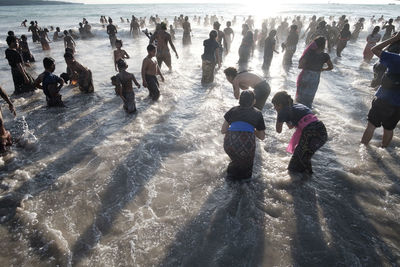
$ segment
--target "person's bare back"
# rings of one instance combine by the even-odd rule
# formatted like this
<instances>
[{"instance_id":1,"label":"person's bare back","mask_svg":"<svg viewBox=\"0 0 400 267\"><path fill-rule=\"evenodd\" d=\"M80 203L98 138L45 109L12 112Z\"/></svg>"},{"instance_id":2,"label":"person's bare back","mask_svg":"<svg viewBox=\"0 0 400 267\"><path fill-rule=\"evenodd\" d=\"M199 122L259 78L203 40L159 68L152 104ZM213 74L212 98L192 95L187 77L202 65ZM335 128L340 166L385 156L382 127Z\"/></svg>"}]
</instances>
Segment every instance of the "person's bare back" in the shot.
<instances>
[{"instance_id":1,"label":"person's bare back","mask_svg":"<svg viewBox=\"0 0 400 267\"><path fill-rule=\"evenodd\" d=\"M241 72L243 73L238 73L233 82L234 87L237 87L243 90L245 90L249 88L249 87L253 88L257 85L263 81L263 79L257 75L249 72Z\"/></svg>"}]
</instances>

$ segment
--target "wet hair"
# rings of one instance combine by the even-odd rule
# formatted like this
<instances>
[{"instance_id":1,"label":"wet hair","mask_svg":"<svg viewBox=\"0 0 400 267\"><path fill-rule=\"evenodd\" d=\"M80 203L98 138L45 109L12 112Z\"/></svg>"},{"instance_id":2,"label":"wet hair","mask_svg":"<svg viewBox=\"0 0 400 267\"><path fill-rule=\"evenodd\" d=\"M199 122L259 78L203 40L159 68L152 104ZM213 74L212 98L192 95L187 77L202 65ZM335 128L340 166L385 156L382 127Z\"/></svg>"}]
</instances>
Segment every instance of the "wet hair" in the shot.
<instances>
[{"instance_id":1,"label":"wet hair","mask_svg":"<svg viewBox=\"0 0 400 267\"><path fill-rule=\"evenodd\" d=\"M66 30L65 29L63 33L66 35L68 35L68 31Z\"/></svg>"},{"instance_id":2,"label":"wet hair","mask_svg":"<svg viewBox=\"0 0 400 267\"><path fill-rule=\"evenodd\" d=\"M166 30L167 28L167 26L165 22L161 22L160 27L162 30Z\"/></svg>"},{"instance_id":3,"label":"wet hair","mask_svg":"<svg viewBox=\"0 0 400 267\"><path fill-rule=\"evenodd\" d=\"M292 106L293 104L293 100L291 96L285 91L279 91L281 92L277 92L272 99L272 103L275 105L280 105L284 107Z\"/></svg>"},{"instance_id":4,"label":"wet hair","mask_svg":"<svg viewBox=\"0 0 400 267\"><path fill-rule=\"evenodd\" d=\"M21 35L21 40L26 40L27 39L26 35Z\"/></svg>"},{"instance_id":5,"label":"wet hair","mask_svg":"<svg viewBox=\"0 0 400 267\"><path fill-rule=\"evenodd\" d=\"M51 67L55 64L55 60L53 58L49 57L45 57L43 60L43 65L45 69L47 69Z\"/></svg>"},{"instance_id":6,"label":"wet hair","mask_svg":"<svg viewBox=\"0 0 400 267\"><path fill-rule=\"evenodd\" d=\"M214 39L218 36L218 32L215 30L211 30L213 31L210 31L209 35L210 39Z\"/></svg>"},{"instance_id":7,"label":"wet hair","mask_svg":"<svg viewBox=\"0 0 400 267\"><path fill-rule=\"evenodd\" d=\"M323 50L325 47L326 40L325 37L321 36L319 36L315 39L314 40L314 41L316 44L318 48Z\"/></svg>"},{"instance_id":8,"label":"wet hair","mask_svg":"<svg viewBox=\"0 0 400 267\"><path fill-rule=\"evenodd\" d=\"M291 25L290 28L291 31L297 31L297 27L298 29L297 25Z\"/></svg>"},{"instance_id":9,"label":"wet hair","mask_svg":"<svg viewBox=\"0 0 400 267\"><path fill-rule=\"evenodd\" d=\"M253 106L255 97L253 92L248 90L244 90L246 91L242 91L242 93L240 95L239 101L239 105L242 107L251 107Z\"/></svg>"},{"instance_id":10,"label":"wet hair","mask_svg":"<svg viewBox=\"0 0 400 267\"><path fill-rule=\"evenodd\" d=\"M113 21L110 17L108 20L109 23L112 23Z\"/></svg>"},{"instance_id":11,"label":"wet hair","mask_svg":"<svg viewBox=\"0 0 400 267\"><path fill-rule=\"evenodd\" d=\"M8 36L14 36L15 35L13 31L8 31Z\"/></svg>"},{"instance_id":12,"label":"wet hair","mask_svg":"<svg viewBox=\"0 0 400 267\"><path fill-rule=\"evenodd\" d=\"M390 24L393 23L393 19L391 19L393 18L389 19L389 21L388 21Z\"/></svg>"},{"instance_id":13,"label":"wet hair","mask_svg":"<svg viewBox=\"0 0 400 267\"><path fill-rule=\"evenodd\" d=\"M55 28L57 29L55 30L60 31L60 28L58 27Z\"/></svg>"},{"instance_id":14,"label":"wet hair","mask_svg":"<svg viewBox=\"0 0 400 267\"><path fill-rule=\"evenodd\" d=\"M273 29L273 30L270 31L269 36L276 36L277 32L277 31Z\"/></svg>"},{"instance_id":15,"label":"wet hair","mask_svg":"<svg viewBox=\"0 0 400 267\"><path fill-rule=\"evenodd\" d=\"M150 52L156 50L156 48L153 44L149 44L147 47L147 51Z\"/></svg>"},{"instance_id":16,"label":"wet hair","mask_svg":"<svg viewBox=\"0 0 400 267\"><path fill-rule=\"evenodd\" d=\"M64 58L67 59L74 59L74 57L72 53L67 52L64 54Z\"/></svg>"},{"instance_id":17,"label":"wet hair","mask_svg":"<svg viewBox=\"0 0 400 267\"><path fill-rule=\"evenodd\" d=\"M226 22L227 27L230 27L231 25L231 21L227 21L227 24Z\"/></svg>"},{"instance_id":18,"label":"wet hair","mask_svg":"<svg viewBox=\"0 0 400 267\"><path fill-rule=\"evenodd\" d=\"M34 25L34 21L31 21L30 24L33 25Z\"/></svg>"},{"instance_id":19,"label":"wet hair","mask_svg":"<svg viewBox=\"0 0 400 267\"><path fill-rule=\"evenodd\" d=\"M189 17L188 19L188 16L185 16L184 20L185 18L185 21L188 21Z\"/></svg>"},{"instance_id":20,"label":"wet hair","mask_svg":"<svg viewBox=\"0 0 400 267\"><path fill-rule=\"evenodd\" d=\"M347 22L345 25L344 23L343 30L348 31L349 31L350 27L350 26Z\"/></svg>"},{"instance_id":21,"label":"wet hair","mask_svg":"<svg viewBox=\"0 0 400 267\"><path fill-rule=\"evenodd\" d=\"M117 62L118 69L126 69L128 66L125 61L126 60L121 59L120 58Z\"/></svg>"},{"instance_id":22,"label":"wet hair","mask_svg":"<svg viewBox=\"0 0 400 267\"><path fill-rule=\"evenodd\" d=\"M116 39L115 44L120 43L122 47L123 43L122 40L118 39Z\"/></svg>"},{"instance_id":23,"label":"wet hair","mask_svg":"<svg viewBox=\"0 0 400 267\"><path fill-rule=\"evenodd\" d=\"M219 29L221 25L218 21L216 21L213 23L213 27L217 29Z\"/></svg>"},{"instance_id":24,"label":"wet hair","mask_svg":"<svg viewBox=\"0 0 400 267\"><path fill-rule=\"evenodd\" d=\"M50 31L46 28L42 31L47 32L48 32Z\"/></svg>"},{"instance_id":25,"label":"wet hair","mask_svg":"<svg viewBox=\"0 0 400 267\"><path fill-rule=\"evenodd\" d=\"M226 76L236 77L238 73L237 74L237 69L233 67L229 67L225 69L224 72Z\"/></svg>"},{"instance_id":26,"label":"wet hair","mask_svg":"<svg viewBox=\"0 0 400 267\"><path fill-rule=\"evenodd\" d=\"M377 34L380 30L380 26L375 26L372 32L372 34Z\"/></svg>"},{"instance_id":27,"label":"wet hair","mask_svg":"<svg viewBox=\"0 0 400 267\"><path fill-rule=\"evenodd\" d=\"M15 36L9 36L11 35L7 36L6 41L9 46L12 44L17 42L17 40Z\"/></svg>"}]
</instances>

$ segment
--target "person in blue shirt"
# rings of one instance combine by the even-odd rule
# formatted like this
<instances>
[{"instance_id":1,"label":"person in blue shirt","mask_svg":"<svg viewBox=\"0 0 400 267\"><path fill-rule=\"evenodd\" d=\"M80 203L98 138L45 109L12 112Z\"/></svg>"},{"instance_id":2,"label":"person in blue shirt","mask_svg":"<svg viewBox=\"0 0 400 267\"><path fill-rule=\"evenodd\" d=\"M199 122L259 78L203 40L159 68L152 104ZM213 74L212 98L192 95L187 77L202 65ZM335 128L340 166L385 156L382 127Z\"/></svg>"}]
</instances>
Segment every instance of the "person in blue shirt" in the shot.
<instances>
[{"instance_id":1,"label":"person in blue shirt","mask_svg":"<svg viewBox=\"0 0 400 267\"><path fill-rule=\"evenodd\" d=\"M263 115L259 110L253 107L255 100L254 92L246 90L241 93L238 106L231 108L224 116L224 122L221 129L221 133L225 134L224 143L224 149L230 158L231 160L227 170L227 179L233 181L249 181L252 177L253 164L255 155L256 141L255 137L263 141L265 137L265 127Z\"/></svg>"},{"instance_id":2,"label":"person in blue shirt","mask_svg":"<svg viewBox=\"0 0 400 267\"><path fill-rule=\"evenodd\" d=\"M374 132L377 127L383 126L382 147L387 147L390 143L393 137L393 131L400 119L400 55L384 51L384 48L395 42L400 41L400 31L397 35L373 47L371 50L374 54L380 58L380 63L386 67L387 67L387 71L382 79L382 84L376 93L370 110L368 114L368 125L362 137L361 143L367 146L373 136Z\"/></svg>"}]
</instances>

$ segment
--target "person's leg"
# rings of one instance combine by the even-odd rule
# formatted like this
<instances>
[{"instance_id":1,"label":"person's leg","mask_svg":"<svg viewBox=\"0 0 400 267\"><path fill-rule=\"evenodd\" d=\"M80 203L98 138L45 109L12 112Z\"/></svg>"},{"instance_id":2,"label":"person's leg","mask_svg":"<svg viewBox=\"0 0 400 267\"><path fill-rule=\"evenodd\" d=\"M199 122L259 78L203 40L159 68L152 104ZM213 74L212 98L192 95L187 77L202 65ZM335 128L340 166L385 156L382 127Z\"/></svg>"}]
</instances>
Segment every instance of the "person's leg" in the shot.
<instances>
[{"instance_id":1,"label":"person's leg","mask_svg":"<svg viewBox=\"0 0 400 267\"><path fill-rule=\"evenodd\" d=\"M373 136L374 132L376 128L371 122L368 122L367 128L365 130L361 140L361 143L365 145L368 145Z\"/></svg>"},{"instance_id":2,"label":"person's leg","mask_svg":"<svg viewBox=\"0 0 400 267\"><path fill-rule=\"evenodd\" d=\"M383 131L382 143L382 147L384 148L387 147L390 143L393 137L393 130L389 130L385 129Z\"/></svg>"}]
</instances>

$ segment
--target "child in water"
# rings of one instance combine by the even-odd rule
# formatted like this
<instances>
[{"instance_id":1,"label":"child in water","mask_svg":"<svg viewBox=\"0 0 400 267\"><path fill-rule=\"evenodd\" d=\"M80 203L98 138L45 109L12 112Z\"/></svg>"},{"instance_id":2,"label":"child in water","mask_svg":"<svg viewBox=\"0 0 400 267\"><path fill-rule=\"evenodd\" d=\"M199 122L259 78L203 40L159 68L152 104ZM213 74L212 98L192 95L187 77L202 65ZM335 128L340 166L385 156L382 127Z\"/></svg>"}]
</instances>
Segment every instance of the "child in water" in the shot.
<instances>
[{"instance_id":1,"label":"child in water","mask_svg":"<svg viewBox=\"0 0 400 267\"><path fill-rule=\"evenodd\" d=\"M21 40L19 43L22 54L23 60L25 63L30 62L28 63L35 62L35 59L31 53L29 48L26 35L21 35Z\"/></svg>"},{"instance_id":2,"label":"child in water","mask_svg":"<svg viewBox=\"0 0 400 267\"><path fill-rule=\"evenodd\" d=\"M86 93L93 93L94 89L92 75L91 71L87 68L85 67L75 60L74 55L68 52L64 54L64 56L67 66L67 75L62 75L66 77L67 78L63 80L71 80L71 84L75 85L77 80L78 82L80 91Z\"/></svg>"},{"instance_id":3,"label":"child in water","mask_svg":"<svg viewBox=\"0 0 400 267\"><path fill-rule=\"evenodd\" d=\"M293 154L289 163L288 169L290 172L294 172L312 174L311 158L316 151L326 143L327 139L327 133L324 125L312 112L309 108L302 104L293 104L293 99L284 90L275 94L272 100L272 102L277 113L276 131L281 134L283 124L285 121L289 129L296 128L296 130L292 137L288 146L287 151Z\"/></svg>"},{"instance_id":4,"label":"child in water","mask_svg":"<svg viewBox=\"0 0 400 267\"><path fill-rule=\"evenodd\" d=\"M1 109L0 107L0 152L4 152L5 151L7 146L11 146L12 144L12 138L10 132L5 129ZM0 96L6 101L9 106L9 109L11 113L15 116L16 116L16 112L14 107L8 96L4 90L0 87Z\"/></svg>"},{"instance_id":5,"label":"child in water","mask_svg":"<svg viewBox=\"0 0 400 267\"><path fill-rule=\"evenodd\" d=\"M114 58L115 70L118 71L118 63L120 59L128 59L130 58L128 54L125 50L121 49L121 48L123 45L122 40L117 39L115 42L116 50L114 50Z\"/></svg>"},{"instance_id":6,"label":"child in water","mask_svg":"<svg viewBox=\"0 0 400 267\"><path fill-rule=\"evenodd\" d=\"M55 67L55 62L53 58L49 57L45 57L43 60L43 63L45 70L42 74L39 75L34 84L36 88L42 89L46 97L46 100L49 107L65 107L61 99L59 92L64 84L64 80L57 76L53 74Z\"/></svg>"},{"instance_id":7,"label":"child in water","mask_svg":"<svg viewBox=\"0 0 400 267\"><path fill-rule=\"evenodd\" d=\"M149 90L149 96L155 101L159 98L160 94L159 89L159 84L156 75L160 75L162 81L164 82L164 78L161 72L156 60L154 58L156 54L156 47L151 44L147 46L148 55L144 58L142 65L142 70L141 72L142 76L143 86Z\"/></svg>"},{"instance_id":8,"label":"child in water","mask_svg":"<svg viewBox=\"0 0 400 267\"><path fill-rule=\"evenodd\" d=\"M135 95L133 89L132 82L134 82L137 87L140 88L140 85L136 79L133 73L126 72L128 66L123 59L119 59L117 63L119 71L119 73L111 79L113 83L116 87L116 93L120 96L124 103L124 108L128 113L132 113L136 112Z\"/></svg>"}]
</instances>

